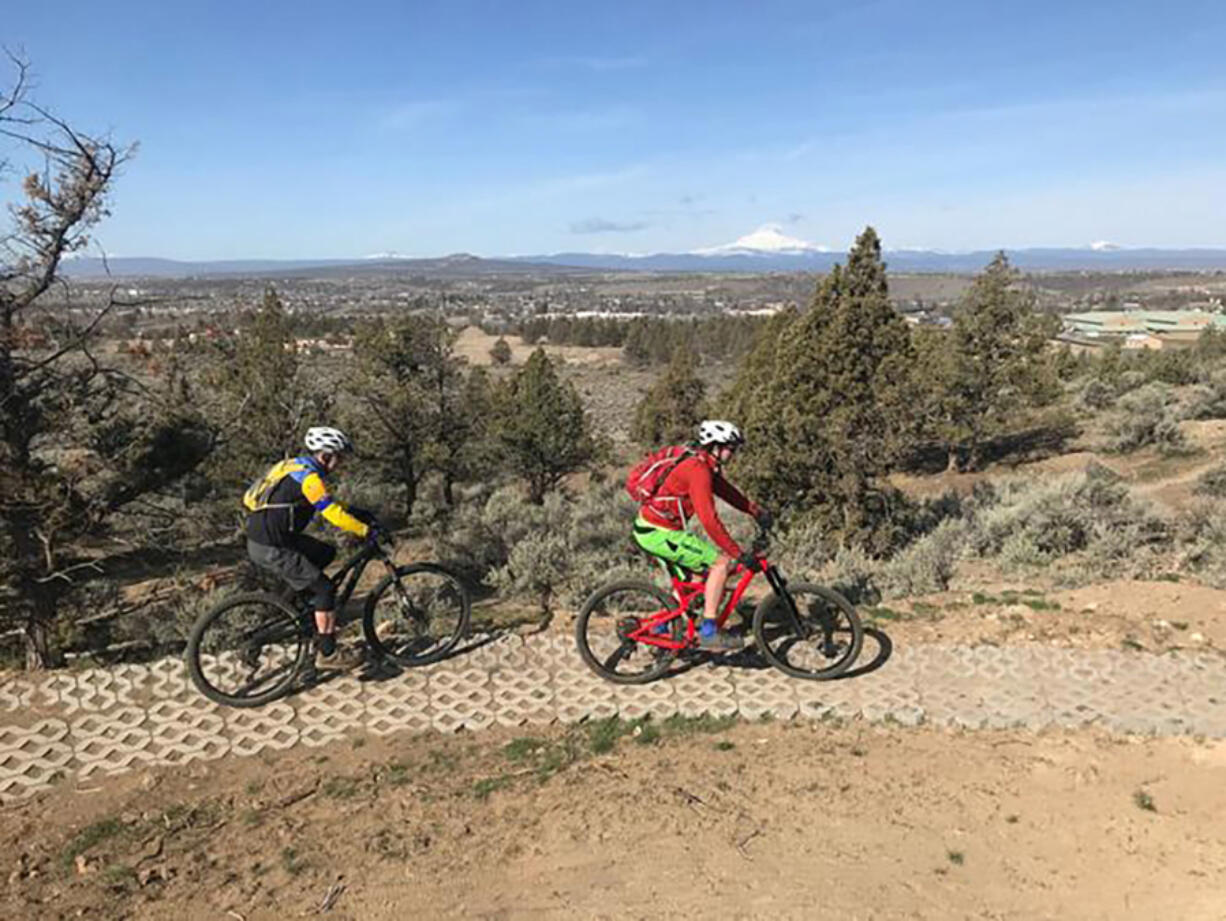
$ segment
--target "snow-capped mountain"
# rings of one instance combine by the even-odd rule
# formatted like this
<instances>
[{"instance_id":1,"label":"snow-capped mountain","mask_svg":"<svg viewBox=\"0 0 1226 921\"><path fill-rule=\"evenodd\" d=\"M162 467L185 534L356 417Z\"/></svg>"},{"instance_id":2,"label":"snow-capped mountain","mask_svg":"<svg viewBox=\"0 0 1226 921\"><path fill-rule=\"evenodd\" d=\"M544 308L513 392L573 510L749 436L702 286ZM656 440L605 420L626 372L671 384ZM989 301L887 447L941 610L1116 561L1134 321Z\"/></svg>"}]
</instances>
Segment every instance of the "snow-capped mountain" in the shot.
<instances>
[{"instance_id":1,"label":"snow-capped mountain","mask_svg":"<svg viewBox=\"0 0 1226 921\"><path fill-rule=\"evenodd\" d=\"M829 253L829 248L786 235L779 224L766 224L728 244L693 250L693 254L706 256L768 254L784 254L801 255L811 253Z\"/></svg>"},{"instance_id":2,"label":"snow-capped mountain","mask_svg":"<svg viewBox=\"0 0 1226 921\"><path fill-rule=\"evenodd\" d=\"M106 264L92 255L63 260L62 273L73 277L177 277L226 275L244 277L368 275L413 273L450 277L478 275L548 273L575 274L587 271L688 272L827 272L835 263L845 261L847 254L785 234L779 224L766 224L732 242L683 252L635 254L570 252L486 258L462 252L434 258L407 257L393 251L346 259L284 260L245 260L186 262L142 257L112 258ZM1013 266L1026 271L1226 270L1226 249L1210 248L1163 249L1126 247L1103 240L1082 246L1011 249L1005 251ZM890 272L979 272L993 259L996 250L953 252L918 249L886 250L883 255Z\"/></svg>"}]
</instances>

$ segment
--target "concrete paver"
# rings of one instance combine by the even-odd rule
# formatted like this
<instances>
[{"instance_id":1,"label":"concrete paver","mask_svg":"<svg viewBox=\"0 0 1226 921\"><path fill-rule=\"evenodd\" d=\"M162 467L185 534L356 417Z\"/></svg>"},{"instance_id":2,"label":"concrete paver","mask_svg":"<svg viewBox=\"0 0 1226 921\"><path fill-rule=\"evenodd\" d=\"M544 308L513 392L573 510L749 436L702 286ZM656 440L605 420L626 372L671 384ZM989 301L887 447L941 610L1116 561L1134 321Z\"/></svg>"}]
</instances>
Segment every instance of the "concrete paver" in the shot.
<instances>
[{"instance_id":1,"label":"concrete paver","mask_svg":"<svg viewBox=\"0 0 1226 921\"><path fill-rule=\"evenodd\" d=\"M792 679L772 669L719 665L693 668L644 686L613 685L595 676L581 662L569 636L498 637L450 660L376 681L345 675L258 710L229 709L212 704L195 691L178 659L44 676L20 675L0 684L0 803L21 799L63 780L85 781L149 766L256 754L265 750L331 744L357 732L454 731L608 718L727 716L884 721L978 729L1100 726L1116 732L1226 738L1226 658L1211 652L1161 655L1107 650L1075 650L1034 645L1017 647L930 645L897 649L879 668L843 680L812 682Z\"/></svg>"}]
</instances>

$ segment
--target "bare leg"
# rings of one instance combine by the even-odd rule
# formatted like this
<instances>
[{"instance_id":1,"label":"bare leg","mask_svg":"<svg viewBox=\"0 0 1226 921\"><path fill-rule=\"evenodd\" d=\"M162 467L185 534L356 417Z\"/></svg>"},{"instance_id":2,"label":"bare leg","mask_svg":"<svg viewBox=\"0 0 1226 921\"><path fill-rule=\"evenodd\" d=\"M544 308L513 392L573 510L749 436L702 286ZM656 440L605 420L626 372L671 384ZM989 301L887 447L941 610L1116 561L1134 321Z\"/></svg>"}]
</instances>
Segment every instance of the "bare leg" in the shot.
<instances>
[{"instance_id":1,"label":"bare leg","mask_svg":"<svg viewBox=\"0 0 1226 921\"><path fill-rule=\"evenodd\" d=\"M715 620L718 615L719 604L722 600L730 566L732 562L731 557L721 554L710 568L705 583L704 606L703 620Z\"/></svg>"},{"instance_id":2,"label":"bare leg","mask_svg":"<svg viewBox=\"0 0 1226 921\"><path fill-rule=\"evenodd\" d=\"M315 613L315 621L318 633L321 635L334 634L336 629L335 622L336 619L334 611L329 611L317 610Z\"/></svg>"}]
</instances>

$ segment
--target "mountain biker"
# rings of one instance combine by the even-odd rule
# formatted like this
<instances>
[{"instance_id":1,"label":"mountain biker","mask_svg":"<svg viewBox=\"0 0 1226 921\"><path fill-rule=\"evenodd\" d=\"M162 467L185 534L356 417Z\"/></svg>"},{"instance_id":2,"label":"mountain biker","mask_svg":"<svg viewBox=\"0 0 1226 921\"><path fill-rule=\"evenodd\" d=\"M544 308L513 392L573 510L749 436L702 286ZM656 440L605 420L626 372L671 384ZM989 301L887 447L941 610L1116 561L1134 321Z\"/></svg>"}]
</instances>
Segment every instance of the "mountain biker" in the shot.
<instances>
[{"instance_id":1,"label":"mountain biker","mask_svg":"<svg viewBox=\"0 0 1226 921\"><path fill-rule=\"evenodd\" d=\"M335 586L323 571L336 556L336 547L302 533L317 512L331 525L367 540L379 537L377 527L350 512L330 495L323 478L336 472L353 449L352 441L339 429L328 426L309 427L303 442L309 454L280 461L247 491L243 501L250 513L245 524L249 558L259 567L279 576L297 591L309 591L315 611L318 663L327 667L344 668L357 664L354 656L338 651L336 643Z\"/></svg>"},{"instance_id":2,"label":"mountain biker","mask_svg":"<svg viewBox=\"0 0 1226 921\"><path fill-rule=\"evenodd\" d=\"M742 550L727 532L716 511L713 497L717 496L737 509L754 517L763 528L770 526L771 514L765 509L748 499L725 479L721 469L746 442L737 425L721 420L705 420L699 425L697 441L689 455L682 458L664 478L654 496L642 504L633 529L635 541L640 548L664 561L695 572L706 569L703 617L698 631L699 647L722 652L740 648L740 640L718 629L716 620L729 570L734 560L751 567L757 563L752 553ZM711 542L684 530L688 519L696 514Z\"/></svg>"}]
</instances>

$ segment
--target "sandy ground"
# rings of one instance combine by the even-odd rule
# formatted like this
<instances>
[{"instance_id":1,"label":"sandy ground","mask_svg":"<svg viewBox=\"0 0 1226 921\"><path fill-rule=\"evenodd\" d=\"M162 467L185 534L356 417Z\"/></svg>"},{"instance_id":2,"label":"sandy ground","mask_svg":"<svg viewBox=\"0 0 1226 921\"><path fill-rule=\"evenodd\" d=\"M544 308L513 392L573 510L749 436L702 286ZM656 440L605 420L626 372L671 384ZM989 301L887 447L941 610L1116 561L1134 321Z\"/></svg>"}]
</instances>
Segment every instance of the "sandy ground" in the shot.
<instances>
[{"instance_id":1,"label":"sandy ground","mask_svg":"<svg viewBox=\"0 0 1226 921\"><path fill-rule=\"evenodd\" d=\"M865 620L879 625L899 644L947 643L965 645L1012 645L1036 643L1072 648L1128 649L1159 653L1181 650L1226 650L1226 591L1190 582L1150 582L1118 580L1070 590L1045 591L1013 583L986 580L982 589L948 592L898 601L888 601L878 608L861 608Z\"/></svg>"},{"instance_id":2,"label":"sandy ground","mask_svg":"<svg viewBox=\"0 0 1226 921\"><path fill-rule=\"evenodd\" d=\"M84 792L60 789L5 813L0 843L7 865L0 917L28 919L281 919L313 913L333 893L329 918L368 921L414 918L773 918L1216 919L1226 916L1226 833L1219 819L1226 806L1226 743L1106 737L1087 733L951 732L883 726L796 723L697 727L620 738L607 753L593 754L591 730L551 728L524 742L524 731L354 740L349 745L126 775Z\"/></svg>"},{"instance_id":3,"label":"sandy ground","mask_svg":"<svg viewBox=\"0 0 1226 921\"><path fill-rule=\"evenodd\" d=\"M552 357L562 359L566 362L598 367L620 365L622 349L615 347L589 347L558 345L545 345L546 351ZM456 354L467 359L472 365L489 365L493 363L489 351L499 337L485 334L478 327L468 326L462 331L455 345ZM506 340L511 348L513 365L525 363L535 350L535 346L525 345L517 335L507 335Z\"/></svg>"}]
</instances>

